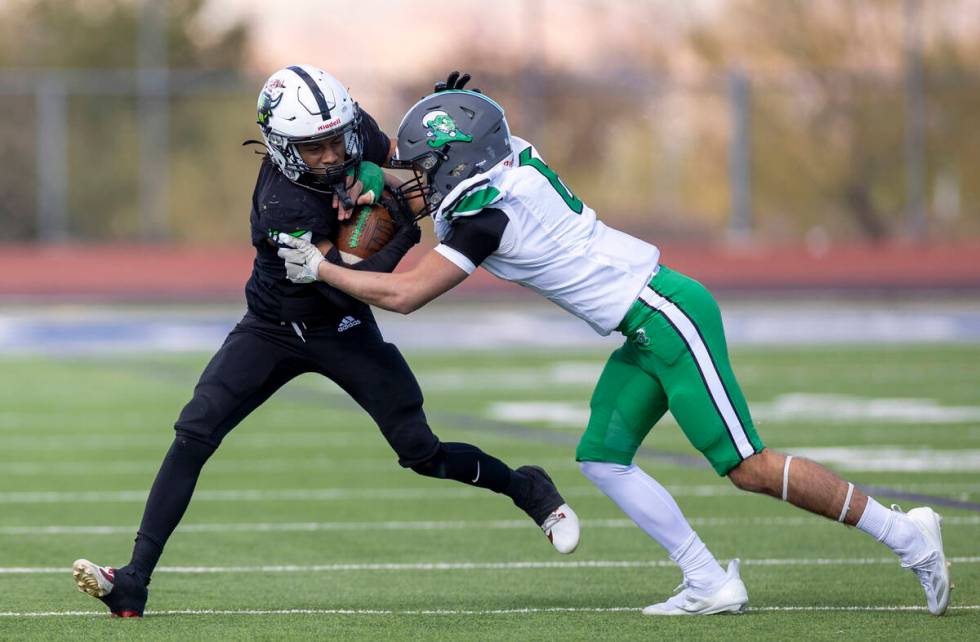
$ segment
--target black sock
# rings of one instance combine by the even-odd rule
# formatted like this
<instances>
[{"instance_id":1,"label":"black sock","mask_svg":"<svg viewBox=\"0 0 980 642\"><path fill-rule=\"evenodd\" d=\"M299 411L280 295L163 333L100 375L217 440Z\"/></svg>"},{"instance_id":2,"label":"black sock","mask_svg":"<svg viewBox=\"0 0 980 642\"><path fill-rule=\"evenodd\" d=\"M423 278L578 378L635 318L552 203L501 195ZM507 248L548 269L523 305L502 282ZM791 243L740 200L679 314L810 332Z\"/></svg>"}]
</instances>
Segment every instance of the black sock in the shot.
<instances>
[{"instance_id":1,"label":"black sock","mask_svg":"<svg viewBox=\"0 0 980 642\"><path fill-rule=\"evenodd\" d=\"M182 517L189 503L202 467L217 447L178 433L167 454L156 477L148 497L140 527L136 539L130 566L148 581L163 551L165 544Z\"/></svg>"},{"instance_id":2,"label":"black sock","mask_svg":"<svg viewBox=\"0 0 980 642\"><path fill-rule=\"evenodd\" d=\"M446 479L452 479L468 485L484 488L513 497L512 493L526 484L522 475L512 470L500 460L485 453L475 446L465 443L443 442L434 456L425 462L412 467L415 472L427 476Z\"/></svg>"}]
</instances>

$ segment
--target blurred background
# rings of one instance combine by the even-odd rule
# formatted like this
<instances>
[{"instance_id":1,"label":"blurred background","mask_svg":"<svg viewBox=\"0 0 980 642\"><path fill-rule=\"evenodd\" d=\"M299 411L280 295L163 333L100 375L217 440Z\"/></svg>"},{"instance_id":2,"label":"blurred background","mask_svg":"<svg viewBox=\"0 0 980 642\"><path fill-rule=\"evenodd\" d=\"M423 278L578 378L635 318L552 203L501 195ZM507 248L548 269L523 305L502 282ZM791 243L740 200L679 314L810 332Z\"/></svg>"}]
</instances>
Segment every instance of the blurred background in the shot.
<instances>
[{"instance_id":1,"label":"blurred background","mask_svg":"<svg viewBox=\"0 0 980 642\"><path fill-rule=\"evenodd\" d=\"M0 177L0 299L10 304L43 301L183 301L240 303L251 260L247 222L258 157L241 142L256 137L255 98L267 75L283 66L303 62L323 67L348 84L355 99L393 135L404 111L450 70L462 69L506 107L513 132L532 141L567 183L609 223L661 246L665 262L698 277L724 298L851 297L974 299L980 287L980 0L649 0L628 3L587 0L416 1L363 0L354 8L342 3L302 0L274 5L247 0L1 0L0 5L0 149L6 161ZM520 290L480 275L453 296L520 296ZM427 225L423 249L433 241Z\"/></svg>"},{"instance_id":2,"label":"blurred background","mask_svg":"<svg viewBox=\"0 0 980 642\"><path fill-rule=\"evenodd\" d=\"M244 312L243 287L252 268L248 209L260 158L241 142L258 137L255 102L267 76L284 65L312 63L336 75L391 136L410 105L457 68L505 106L513 133L532 141L550 166L604 221L660 246L664 263L705 283L720 300L734 368L767 446L828 464L883 501L939 507L958 590L942 628L921 612L922 592L872 541L779 503L741 493L700 467L704 463L668 414L651 433L637 457L674 495L720 559L742 557L755 609L779 611L678 632L678 638L803 639L847 625L853 637L976 639L980 609L980 14L980 0L278 0L0 0L0 502L0 639L133 637L130 628L95 629L97 604L76 592L64 567L79 555L110 565L122 563L175 420L206 363ZM194 501L162 560L171 572L194 578L155 577L151 608L171 615L142 622L144 637L173 639L324 638L467 638L446 613L469 613L473 638L527 639L548 632L616 631L618 639L650 639L649 625L627 612L677 584L673 567L652 543L580 474L572 453L588 417L591 390L620 335L605 336L531 292L478 270L459 287L409 317L377 312L384 336L402 349L426 396L426 415L441 439L477 443L513 465L534 461L548 469L583 517L587 532L576 562L559 562L505 501L400 471L367 415L331 382L311 374L297 378L238 426L203 472ZM402 264L409 265L434 243L430 222L422 222L423 239ZM457 573L416 569L419 563L460 563Z\"/></svg>"}]
</instances>

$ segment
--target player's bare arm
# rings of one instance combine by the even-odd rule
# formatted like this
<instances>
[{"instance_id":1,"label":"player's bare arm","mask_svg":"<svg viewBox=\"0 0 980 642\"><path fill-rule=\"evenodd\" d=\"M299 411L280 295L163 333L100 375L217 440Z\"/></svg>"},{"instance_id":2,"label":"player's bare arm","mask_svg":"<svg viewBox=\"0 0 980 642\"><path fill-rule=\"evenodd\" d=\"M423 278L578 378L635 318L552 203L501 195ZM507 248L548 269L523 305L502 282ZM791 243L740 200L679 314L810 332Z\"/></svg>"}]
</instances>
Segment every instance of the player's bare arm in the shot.
<instances>
[{"instance_id":1,"label":"player's bare arm","mask_svg":"<svg viewBox=\"0 0 980 642\"><path fill-rule=\"evenodd\" d=\"M288 246L280 249L279 254L286 262L292 279L296 273L296 268L302 268L308 280L323 281L370 305L405 314L413 312L465 280L467 273L437 252L431 251L411 270L391 274L350 270L342 266L332 264L324 259L322 249L301 239L282 234L279 239L281 244Z\"/></svg>"}]
</instances>

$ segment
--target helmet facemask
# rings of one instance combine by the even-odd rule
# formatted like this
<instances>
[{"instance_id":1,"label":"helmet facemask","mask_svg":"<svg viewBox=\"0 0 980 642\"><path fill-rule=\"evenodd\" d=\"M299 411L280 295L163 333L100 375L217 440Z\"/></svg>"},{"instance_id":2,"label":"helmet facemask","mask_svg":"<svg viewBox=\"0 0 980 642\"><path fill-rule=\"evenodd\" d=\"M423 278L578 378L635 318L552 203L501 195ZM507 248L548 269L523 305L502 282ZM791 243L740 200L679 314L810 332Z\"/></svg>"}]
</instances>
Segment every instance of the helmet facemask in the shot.
<instances>
[{"instance_id":1,"label":"helmet facemask","mask_svg":"<svg viewBox=\"0 0 980 642\"><path fill-rule=\"evenodd\" d=\"M360 114L355 104L355 118L342 128L311 137L289 137L274 132L268 128L262 128L262 135L271 156L285 176L292 181L319 192L332 192L335 184L344 180L345 173L360 163L363 153L359 130L360 122ZM344 135L345 158L342 162L323 168L312 168L304 161L297 146L306 143L313 143L337 137ZM282 159L278 163L276 156Z\"/></svg>"},{"instance_id":2,"label":"helmet facemask","mask_svg":"<svg viewBox=\"0 0 980 642\"><path fill-rule=\"evenodd\" d=\"M431 179L442 163L448 160L447 149L439 150L432 150L417 158L409 160L401 160L393 157L388 164L394 169L407 169L412 171L414 176L399 186L399 190L409 201L420 196L424 204L417 214L417 218L427 217L435 212L446 195L433 188Z\"/></svg>"}]
</instances>

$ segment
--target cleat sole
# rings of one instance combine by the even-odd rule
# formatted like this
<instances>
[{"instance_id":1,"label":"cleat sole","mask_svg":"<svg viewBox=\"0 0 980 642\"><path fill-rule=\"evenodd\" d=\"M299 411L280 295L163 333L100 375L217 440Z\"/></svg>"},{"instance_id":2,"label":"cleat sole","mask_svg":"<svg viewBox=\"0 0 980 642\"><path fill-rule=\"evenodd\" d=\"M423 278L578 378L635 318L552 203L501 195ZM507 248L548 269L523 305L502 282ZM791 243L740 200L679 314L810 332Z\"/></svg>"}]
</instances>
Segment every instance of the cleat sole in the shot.
<instances>
[{"instance_id":1,"label":"cleat sole","mask_svg":"<svg viewBox=\"0 0 980 642\"><path fill-rule=\"evenodd\" d=\"M100 598L108 594L108 591L102 588L94 574L95 569L81 560L77 560L73 565L73 574L78 590L87 594L93 597Z\"/></svg>"}]
</instances>

